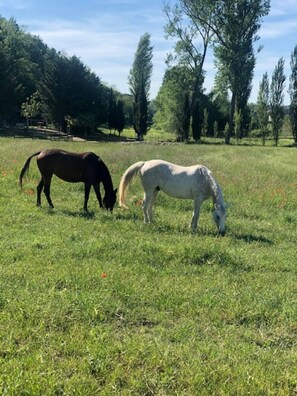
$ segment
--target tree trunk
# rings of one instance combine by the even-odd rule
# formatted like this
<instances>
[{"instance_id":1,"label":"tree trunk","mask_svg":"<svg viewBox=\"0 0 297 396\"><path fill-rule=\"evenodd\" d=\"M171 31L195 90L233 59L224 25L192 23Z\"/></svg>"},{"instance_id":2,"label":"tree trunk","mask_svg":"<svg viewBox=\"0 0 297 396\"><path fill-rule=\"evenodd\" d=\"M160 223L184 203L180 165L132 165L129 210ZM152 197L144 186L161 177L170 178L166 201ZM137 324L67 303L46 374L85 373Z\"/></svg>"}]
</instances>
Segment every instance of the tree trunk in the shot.
<instances>
[{"instance_id":1,"label":"tree trunk","mask_svg":"<svg viewBox=\"0 0 297 396\"><path fill-rule=\"evenodd\" d=\"M199 110L199 102L197 99L192 116L192 133L193 137L196 142L200 142L201 140L201 126Z\"/></svg>"},{"instance_id":2,"label":"tree trunk","mask_svg":"<svg viewBox=\"0 0 297 396\"><path fill-rule=\"evenodd\" d=\"M227 133L225 137L225 144L229 145L230 144L231 136L233 135L234 129L234 118L235 110L236 96L235 92L232 92L231 103L230 107L229 124L229 128Z\"/></svg>"}]
</instances>

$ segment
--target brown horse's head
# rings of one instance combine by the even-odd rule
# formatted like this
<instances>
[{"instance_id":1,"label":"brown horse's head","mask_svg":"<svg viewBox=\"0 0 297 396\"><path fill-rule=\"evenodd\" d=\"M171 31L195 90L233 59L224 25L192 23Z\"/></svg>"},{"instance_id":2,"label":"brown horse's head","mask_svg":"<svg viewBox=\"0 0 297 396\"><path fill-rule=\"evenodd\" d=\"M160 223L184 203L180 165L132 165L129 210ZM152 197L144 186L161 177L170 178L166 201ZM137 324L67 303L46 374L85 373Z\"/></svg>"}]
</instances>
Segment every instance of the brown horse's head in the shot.
<instances>
[{"instance_id":1,"label":"brown horse's head","mask_svg":"<svg viewBox=\"0 0 297 396\"><path fill-rule=\"evenodd\" d=\"M113 190L107 194L105 194L105 196L103 199L103 205L105 209L112 212L115 204L116 202L116 197L117 189L116 189L114 190Z\"/></svg>"}]
</instances>

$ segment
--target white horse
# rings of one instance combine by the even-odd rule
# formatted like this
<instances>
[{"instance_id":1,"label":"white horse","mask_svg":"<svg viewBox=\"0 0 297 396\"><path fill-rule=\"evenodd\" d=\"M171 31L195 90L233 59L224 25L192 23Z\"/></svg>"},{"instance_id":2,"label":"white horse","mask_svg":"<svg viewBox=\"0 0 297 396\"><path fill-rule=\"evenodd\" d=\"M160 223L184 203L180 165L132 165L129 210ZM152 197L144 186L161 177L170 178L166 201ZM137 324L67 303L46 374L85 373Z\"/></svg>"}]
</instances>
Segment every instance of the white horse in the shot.
<instances>
[{"instance_id":1,"label":"white horse","mask_svg":"<svg viewBox=\"0 0 297 396\"><path fill-rule=\"evenodd\" d=\"M201 165L185 167L177 165L161 160L151 160L147 161L141 161L132 165L126 170L121 179L119 189L119 206L127 208L125 201L126 192L129 185L135 176L139 173L144 190L143 211L145 224L153 221L152 208L157 195L160 190L172 197L182 199L190 199L194 200L194 210L190 225L192 230L196 230L199 217L200 208L204 200L212 197L214 206L213 218L220 234L225 234L226 206L223 199L221 188L212 175L211 171Z\"/></svg>"}]
</instances>

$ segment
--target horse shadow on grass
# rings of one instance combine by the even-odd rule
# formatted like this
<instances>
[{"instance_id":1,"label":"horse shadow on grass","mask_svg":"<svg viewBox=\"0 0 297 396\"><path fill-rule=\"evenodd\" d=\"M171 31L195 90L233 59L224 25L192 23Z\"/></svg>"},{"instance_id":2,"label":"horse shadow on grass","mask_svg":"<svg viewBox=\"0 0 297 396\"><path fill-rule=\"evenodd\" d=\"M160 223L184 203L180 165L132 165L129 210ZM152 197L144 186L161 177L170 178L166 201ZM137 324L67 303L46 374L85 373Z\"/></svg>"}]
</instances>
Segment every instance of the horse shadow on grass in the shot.
<instances>
[{"instance_id":1,"label":"horse shadow on grass","mask_svg":"<svg viewBox=\"0 0 297 396\"><path fill-rule=\"evenodd\" d=\"M150 234L174 234L189 235L201 237L206 236L217 237L221 237L218 233L215 227L213 228L203 225L198 227L197 230L192 231L188 223L173 224L169 222L162 220L155 214L155 219L152 223L144 224L142 215L135 211L117 211L114 215L115 220L124 221L132 221L137 224L137 227Z\"/></svg>"},{"instance_id":2,"label":"horse shadow on grass","mask_svg":"<svg viewBox=\"0 0 297 396\"><path fill-rule=\"evenodd\" d=\"M126 212L120 211L116 211L118 212L114 213L114 217L116 220L123 221L127 220L128 221L141 221L141 220L140 216L136 213L132 211Z\"/></svg>"},{"instance_id":3,"label":"horse shadow on grass","mask_svg":"<svg viewBox=\"0 0 297 396\"><path fill-rule=\"evenodd\" d=\"M48 208L47 210L49 214L53 216L56 215L62 215L68 217L79 218L83 218L87 220L94 219L95 217L95 211L90 211L86 212L82 210L81 211L77 210L78 211L73 211L66 209L59 209L59 210Z\"/></svg>"},{"instance_id":4,"label":"horse shadow on grass","mask_svg":"<svg viewBox=\"0 0 297 396\"><path fill-rule=\"evenodd\" d=\"M248 233L244 234L234 234L230 236L234 239L243 241L249 244L254 242L268 245L272 245L275 243L270 239L266 238L265 236L249 234Z\"/></svg>"}]
</instances>

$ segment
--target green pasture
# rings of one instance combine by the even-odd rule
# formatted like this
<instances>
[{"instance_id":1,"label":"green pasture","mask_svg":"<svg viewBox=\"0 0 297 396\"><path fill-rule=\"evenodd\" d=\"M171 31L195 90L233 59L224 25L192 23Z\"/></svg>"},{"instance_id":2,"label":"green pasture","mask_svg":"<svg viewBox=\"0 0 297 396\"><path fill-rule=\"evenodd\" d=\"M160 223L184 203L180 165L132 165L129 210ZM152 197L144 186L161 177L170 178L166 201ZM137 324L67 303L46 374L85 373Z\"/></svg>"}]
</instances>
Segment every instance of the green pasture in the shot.
<instances>
[{"instance_id":1,"label":"green pasture","mask_svg":"<svg viewBox=\"0 0 297 396\"><path fill-rule=\"evenodd\" d=\"M295 395L297 391L297 158L296 148L180 144L56 142L26 139L0 138L0 394L13 396L112 395L206 396L211 395ZM94 192L90 194L89 215L83 212L83 185L67 183L53 177L51 193L55 209L50 211L43 195L42 208L37 208L35 190L39 177L34 157L22 193L16 185L19 173L26 159L35 152L46 147L58 147L74 151L93 151L100 155L110 170L116 188L125 169L136 161L160 158L184 165L203 164L212 170L223 191L225 200L231 205L228 212L226 237L218 237L211 215L212 201L204 202L197 232L192 234L188 228L193 202L171 199L160 192L155 209L155 224L143 225L141 205L142 191L138 178L129 190L127 200L129 211L116 207L112 214L99 209Z\"/></svg>"}]
</instances>

